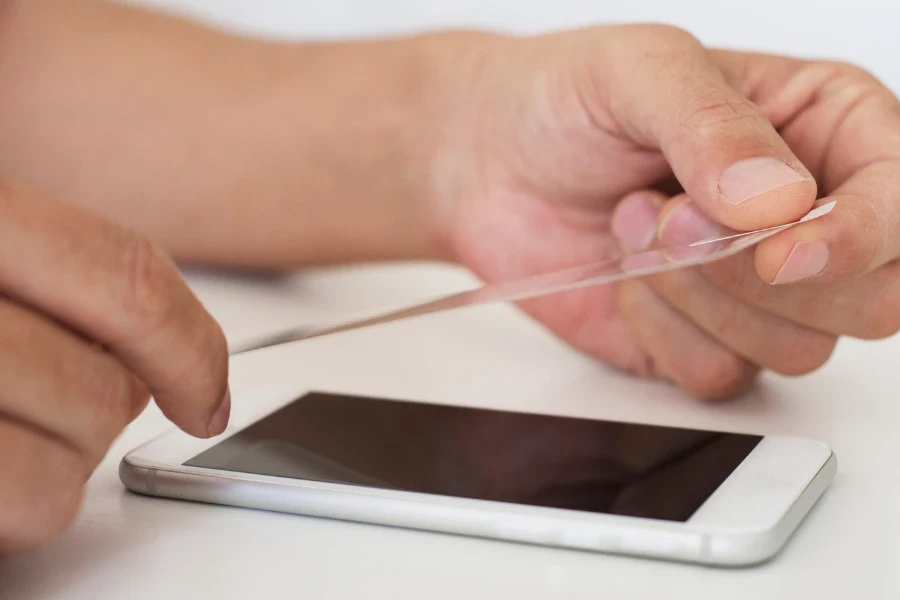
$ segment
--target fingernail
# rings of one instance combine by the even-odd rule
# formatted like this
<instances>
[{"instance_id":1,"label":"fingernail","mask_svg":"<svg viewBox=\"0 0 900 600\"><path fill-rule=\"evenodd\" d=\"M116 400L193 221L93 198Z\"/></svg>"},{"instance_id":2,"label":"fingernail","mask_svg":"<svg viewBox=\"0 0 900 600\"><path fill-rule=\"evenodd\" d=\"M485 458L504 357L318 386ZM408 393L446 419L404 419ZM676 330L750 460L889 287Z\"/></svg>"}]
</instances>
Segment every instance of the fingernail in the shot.
<instances>
[{"instance_id":1,"label":"fingernail","mask_svg":"<svg viewBox=\"0 0 900 600\"><path fill-rule=\"evenodd\" d=\"M732 165L723 172L719 180L719 192L726 201L733 205L738 205L756 196L793 184L803 181L807 178L796 171L781 160L768 157L759 157L739 161Z\"/></svg>"},{"instance_id":2,"label":"fingernail","mask_svg":"<svg viewBox=\"0 0 900 600\"><path fill-rule=\"evenodd\" d=\"M795 282L810 278L821 272L826 266L829 260L829 253L826 242L819 240L814 241L802 241L795 244L785 262L777 273L773 284L783 284Z\"/></svg>"},{"instance_id":3,"label":"fingernail","mask_svg":"<svg viewBox=\"0 0 900 600\"><path fill-rule=\"evenodd\" d=\"M614 213L611 224L611 229L614 235L626 251L635 252L641 252L649 248L655 236L660 204L654 197L647 194L635 194L623 200Z\"/></svg>"},{"instance_id":4,"label":"fingernail","mask_svg":"<svg viewBox=\"0 0 900 600\"><path fill-rule=\"evenodd\" d=\"M219 435L225 431L229 420L231 407L231 397L230 388L227 388L224 396L216 411L210 421L208 427L208 433L210 437Z\"/></svg>"},{"instance_id":5,"label":"fingernail","mask_svg":"<svg viewBox=\"0 0 900 600\"><path fill-rule=\"evenodd\" d=\"M675 245L690 244L695 242L713 239L720 236L722 232L722 227L703 213L694 203L688 200L683 202L668 213L660 224L659 235L660 240L666 245Z\"/></svg>"}]
</instances>

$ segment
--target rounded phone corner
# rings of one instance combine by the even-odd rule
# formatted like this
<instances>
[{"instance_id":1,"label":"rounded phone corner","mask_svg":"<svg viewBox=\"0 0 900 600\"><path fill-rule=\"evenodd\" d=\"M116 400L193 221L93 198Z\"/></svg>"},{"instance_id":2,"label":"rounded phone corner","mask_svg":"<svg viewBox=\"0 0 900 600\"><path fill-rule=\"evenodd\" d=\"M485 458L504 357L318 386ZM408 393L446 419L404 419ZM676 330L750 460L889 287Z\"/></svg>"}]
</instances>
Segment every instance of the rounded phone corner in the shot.
<instances>
[{"instance_id":1,"label":"rounded phone corner","mask_svg":"<svg viewBox=\"0 0 900 600\"><path fill-rule=\"evenodd\" d=\"M805 488L791 509L778 520L764 527L739 531L712 533L704 535L702 546L702 558L704 562L725 567L750 567L759 566L771 561L783 551L814 507L821 500L837 472L837 458L835 452L825 444L819 443L823 449L827 449L828 454L821 467Z\"/></svg>"},{"instance_id":2,"label":"rounded phone corner","mask_svg":"<svg viewBox=\"0 0 900 600\"><path fill-rule=\"evenodd\" d=\"M770 561L777 556L784 546L786 540L780 538L775 529L766 529L740 534L711 534L704 536L702 561L713 566L739 568L748 568L762 565Z\"/></svg>"},{"instance_id":3,"label":"rounded phone corner","mask_svg":"<svg viewBox=\"0 0 900 600\"><path fill-rule=\"evenodd\" d=\"M820 440L811 440L815 443L824 451L826 457L824 461L823 460L823 465L834 465L836 468L836 463L837 459L836 454L833 448L828 444Z\"/></svg>"},{"instance_id":4,"label":"rounded phone corner","mask_svg":"<svg viewBox=\"0 0 900 600\"><path fill-rule=\"evenodd\" d=\"M150 494L149 486L150 474L151 469L138 466L129 461L127 455L120 460L118 471L119 478L123 485L130 491L141 494L146 495Z\"/></svg>"}]
</instances>

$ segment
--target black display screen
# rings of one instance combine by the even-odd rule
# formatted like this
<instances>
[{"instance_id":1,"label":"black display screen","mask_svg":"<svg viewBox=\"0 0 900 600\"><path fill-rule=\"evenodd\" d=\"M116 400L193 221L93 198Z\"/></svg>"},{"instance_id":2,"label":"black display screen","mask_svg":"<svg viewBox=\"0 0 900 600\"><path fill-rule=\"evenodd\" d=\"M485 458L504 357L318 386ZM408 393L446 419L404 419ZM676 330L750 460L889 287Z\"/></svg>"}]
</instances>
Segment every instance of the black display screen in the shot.
<instances>
[{"instance_id":1,"label":"black display screen","mask_svg":"<svg viewBox=\"0 0 900 600\"><path fill-rule=\"evenodd\" d=\"M187 461L184 465L248 473L360 485L457 497L685 522L750 453L762 438L757 436L411 402L314 392L303 396Z\"/></svg>"}]
</instances>

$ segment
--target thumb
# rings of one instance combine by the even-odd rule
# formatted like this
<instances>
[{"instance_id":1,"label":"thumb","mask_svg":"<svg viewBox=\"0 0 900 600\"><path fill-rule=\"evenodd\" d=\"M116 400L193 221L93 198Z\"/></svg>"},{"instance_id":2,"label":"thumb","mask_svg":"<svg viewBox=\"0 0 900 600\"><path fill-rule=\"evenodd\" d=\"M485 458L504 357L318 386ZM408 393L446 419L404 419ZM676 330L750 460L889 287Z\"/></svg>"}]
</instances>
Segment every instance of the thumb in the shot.
<instances>
[{"instance_id":1,"label":"thumb","mask_svg":"<svg viewBox=\"0 0 900 600\"><path fill-rule=\"evenodd\" d=\"M705 214L721 224L736 230L749 230L786 223L801 217L812 208L817 194L816 184L810 173L793 153L760 109L730 86L706 49L691 34L666 26L629 27L615 47L604 53L606 76L606 108L625 131L639 143L657 148L662 152L685 191Z\"/></svg>"}]
</instances>

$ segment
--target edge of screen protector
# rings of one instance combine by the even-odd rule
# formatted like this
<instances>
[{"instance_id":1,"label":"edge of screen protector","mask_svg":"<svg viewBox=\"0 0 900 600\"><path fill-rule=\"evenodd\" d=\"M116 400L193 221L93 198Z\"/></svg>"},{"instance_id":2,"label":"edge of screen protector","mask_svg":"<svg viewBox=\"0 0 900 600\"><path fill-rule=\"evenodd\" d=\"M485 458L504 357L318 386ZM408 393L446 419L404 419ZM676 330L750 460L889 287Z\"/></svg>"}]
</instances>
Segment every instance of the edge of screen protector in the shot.
<instances>
[{"instance_id":1,"label":"edge of screen protector","mask_svg":"<svg viewBox=\"0 0 900 600\"><path fill-rule=\"evenodd\" d=\"M455 293L422 303L369 317L319 329L293 328L232 349L232 356L276 346L420 316L482 304L498 302L513 302L586 287L609 284L630 279L707 264L732 256L774 235L799 224L819 218L831 212L837 202L832 201L815 208L797 221L779 226L681 245L658 248L621 258L559 270L513 281L495 283L471 290Z\"/></svg>"}]
</instances>

